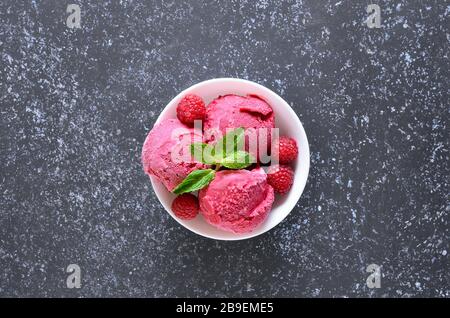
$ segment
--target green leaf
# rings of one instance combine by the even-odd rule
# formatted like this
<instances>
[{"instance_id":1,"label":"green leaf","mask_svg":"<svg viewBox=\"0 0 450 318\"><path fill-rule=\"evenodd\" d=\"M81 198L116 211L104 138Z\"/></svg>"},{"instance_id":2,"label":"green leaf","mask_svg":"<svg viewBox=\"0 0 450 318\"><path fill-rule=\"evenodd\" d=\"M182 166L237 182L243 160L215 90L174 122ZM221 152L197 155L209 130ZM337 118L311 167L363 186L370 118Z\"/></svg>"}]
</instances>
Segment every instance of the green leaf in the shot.
<instances>
[{"instance_id":1,"label":"green leaf","mask_svg":"<svg viewBox=\"0 0 450 318\"><path fill-rule=\"evenodd\" d=\"M245 151L237 151L234 153L229 155L222 160L221 164L227 168L232 169L241 169L245 168L249 166L253 163L256 162L254 156Z\"/></svg>"},{"instance_id":2,"label":"green leaf","mask_svg":"<svg viewBox=\"0 0 450 318\"><path fill-rule=\"evenodd\" d=\"M243 149L244 144L245 128L241 127L230 131L221 138L217 140L214 146L215 150L214 156L217 161L221 161L230 154L234 153Z\"/></svg>"},{"instance_id":3,"label":"green leaf","mask_svg":"<svg viewBox=\"0 0 450 318\"><path fill-rule=\"evenodd\" d=\"M195 191L201 189L206 186L214 179L215 175L215 171L211 169L205 169L203 170L195 170L190 173L172 192L176 194L180 194Z\"/></svg>"},{"instance_id":4,"label":"green leaf","mask_svg":"<svg viewBox=\"0 0 450 318\"><path fill-rule=\"evenodd\" d=\"M205 143L199 142L195 142L190 145L190 150L192 155L197 161L202 162L203 162L203 149L208 145Z\"/></svg>"},{"instance_id":5,"label":"green leaf","mask_svg":"<svg viewBox=\"0 0 450 318\"><path fill-rule=\"evenodd\" d=\"M196 142L191 144L191 153L197 161L207 164L213 164L217 162L215 162L214 153L214 147L205 143L200 142Z\"/></svg>"}]
</instances>

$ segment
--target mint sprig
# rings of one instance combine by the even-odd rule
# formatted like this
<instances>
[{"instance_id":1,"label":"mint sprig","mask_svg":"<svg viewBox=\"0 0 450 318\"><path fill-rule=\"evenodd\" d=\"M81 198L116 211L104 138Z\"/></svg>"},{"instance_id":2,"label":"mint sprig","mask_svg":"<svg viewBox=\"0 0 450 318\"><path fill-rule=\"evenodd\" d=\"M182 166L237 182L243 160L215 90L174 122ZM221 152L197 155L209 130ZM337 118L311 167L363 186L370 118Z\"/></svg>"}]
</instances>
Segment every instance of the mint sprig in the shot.
<instances>
[{"instance_id":1,"label":"mint sprig","mask_svg":"<svg viewBox=\"0 0 450 318\"><path fill-rule=\"evenodd\" d=\"M245 151L237 151L225 157L221 162L221 166L222 165L227 168L232 169L242 169L247 167L252 164L255 160L253 156L247 152Z\"/></svg>"},{"instance_id":2,"label":"mint sprig","mask_svg":"<svg viewBox=\"0 0 450 318\"><path fill-rule=\"evenodd\" d=\"M215 151L214 152L214 147L208 144L200 142L196 142L191 144L191 153L197 161L207 164L211 165L215 164L216 161L214 157Z\"/></svg>"},{"instance_id":3,"label":"mint sprig","mask_svg":"<svg viewBox=\"0 0 450 318\"><path fill-rule=\"evenodd\" d=\"M244 148L245 134L244 128L238 128L229 132L212 145L200 142L192 143L190 146L191 153L196 160L202 163L210 165L215 165L215 170L209 169L193 170L172 192L178 194L199 190L208 185L215 178L215 173L222 166L231 169L242 169L249 166L256 161L252 155L242 149Z\"/></svg>"},{"instance_id":4,"label":"mint sprig","mask_svg":"<svg viewBox=\"0 0 450 318\"><path fill-rule=\"evenodd\" d=\"M210 183L214 179L215 175L215 170L211 169L202 169L200 170L195 170L190 173L172 192L176 194L180 194L188 192L192 192L200 189L204 187Z\"/></svg>"},{"instance_id":5,"label":"mint sprig","mask_svg":"<svg viewBox=\"0 0 450 318\"><path fill-rule=\"evenodd\" d=\"M241 160L242 163L250 163L235 169L241 169L248 166L255 161L252 155L245 156L244 153L247 153L242 149L244 148L245 134L244 128L238 128L229 132L212 145L200 142L192 143L191 146L191 153L197 161L207 164L214 165L222 164L226 157L227 158L226 162L230 162L230 157L235 158L234 162ZM250 161L244 159L251 159Z\"/></svg>"},{"instance_id":6,"label":"mint sprig","mask_svg":"<svg viewBox=\"0 0 450 318\"><path fill-rule=\"evenodd\" d=\"M221 138L217 140L218 141L214 144L215 156L214 156L218 161L226 157L231 154L235 153L240 150L243 150L244 146L244 140L245 132L244 128L240 127L230 131Z\"/></svg>"}]
</instances>

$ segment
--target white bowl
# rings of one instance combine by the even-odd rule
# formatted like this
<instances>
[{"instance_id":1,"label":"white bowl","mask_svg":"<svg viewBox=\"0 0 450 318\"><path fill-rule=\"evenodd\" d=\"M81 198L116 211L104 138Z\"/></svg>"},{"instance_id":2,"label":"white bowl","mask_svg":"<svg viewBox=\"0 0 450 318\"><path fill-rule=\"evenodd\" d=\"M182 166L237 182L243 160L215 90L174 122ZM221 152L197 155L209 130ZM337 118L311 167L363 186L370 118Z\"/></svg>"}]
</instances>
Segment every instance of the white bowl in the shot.
<instances>
[{"instance_id":1,"label":"white bowl","mask_svg":"<svg viewBox=\"0 0 450 318\"><path fill-rule=\"evenodd\" d=\"M183 91L170 101L157 119L156 123L168 118L176 118L176 107L182 97L189 93L196 94L202 97L206 104L221 95L232 94L241 95L256 94L268 102L274 110L276 127L280 129L280 135L286 135L294 138L297 142L299 150L299 155L296 162L292 164L295 173L293 186L289 192L282 196L277 194L271 211L265 221L252 232L243 234L235 234L218 229L206 222L200 213L194 220L181 220L175 216L171 210L171 204L175 196L166 189L162 183L152 176L151 181L154 190L159 200L169 214L182 225L193 232L205 237L221 240L241 240L257 236L271 229L285 219L297 203L304 189L308 177L310 162L309 144L303 127L298 117L292 108L278 95L269 89L251 81L232 78L218 78L196 84Z\"/></svg>"}]
</instances>

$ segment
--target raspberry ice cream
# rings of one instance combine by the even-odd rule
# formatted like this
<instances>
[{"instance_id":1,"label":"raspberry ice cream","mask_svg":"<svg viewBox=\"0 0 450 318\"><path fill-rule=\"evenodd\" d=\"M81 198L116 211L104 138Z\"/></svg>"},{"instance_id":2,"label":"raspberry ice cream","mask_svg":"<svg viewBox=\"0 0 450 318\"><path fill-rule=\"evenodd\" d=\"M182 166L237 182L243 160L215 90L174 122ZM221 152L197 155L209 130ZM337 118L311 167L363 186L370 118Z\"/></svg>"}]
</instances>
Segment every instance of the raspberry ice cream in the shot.
<instances>
[{"instance_id":1,"label":"raspberry ice cream","mask_svg":"<svg viewBox=\"0 0 450 318\"><path fill-rule=\"evenodd\" d=\"M251 171L247 170L226 170L217 172L215 178L207 187L200 190L199 195L200 210L205 219L211 224L226 231L237 233L244 233L252 231L265 220L272 206L274 199L274 190L267 182L267 178L263 169L259 168Z\"/></svg>"},{"instance_id":2,"label":"raspberry ice cream","mask_svg":"<svg viewBox=\"0 0 450 318\"><path fill-rule=\"evenodd\" d=\"M205 137L207 142L213 141L215 137L208 136L208 132L218 131L222 134L227 133L227 129L233 129L241 127L245 128L247 136L246 141L246 147L255 157L260 158L258 155L259 148L248 149L249 143L249 134L252 128L256 130L258 140L263 137L267 142L267 149L270 149L271 139L271 129L275 127L275 118L273 110L269 104L255 95L242 96L234 95L224 95L214 100L207 106L206 117L204 123L204 129L206 133ZM263 131L267 132L267 136L262 134ZM263 140L260 141L263 145Z\"/></svg>"},{"instance_id":3,"label":"raspberry ice cream","mask_svg":"<svg viewBox=\"0 0 450 318\"><path fill-rule=\"evenodd\" d=\"M190 149L189 145L194 142L202 142L202 136L200 132L196 132L193 128L189 128L177 119L167 119L155 125L148 135L144 143L142 151L142 162L145 172L158 178L170 192L192 171L198 169L204 169L206 166L192 159L190 153Z\"/></svg>"}]
</instances>

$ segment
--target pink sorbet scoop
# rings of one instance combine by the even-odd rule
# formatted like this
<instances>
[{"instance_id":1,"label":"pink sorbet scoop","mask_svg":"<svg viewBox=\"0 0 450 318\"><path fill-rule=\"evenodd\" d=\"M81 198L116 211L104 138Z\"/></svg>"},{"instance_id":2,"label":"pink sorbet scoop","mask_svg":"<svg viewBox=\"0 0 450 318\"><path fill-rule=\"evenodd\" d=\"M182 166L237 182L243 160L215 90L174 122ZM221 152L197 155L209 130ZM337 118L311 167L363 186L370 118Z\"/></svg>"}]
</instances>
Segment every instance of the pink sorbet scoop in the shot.
<instances>
[{"instance_id":1,"label":"pink sorbet scoop","mask_svg":"<svg viewBox=\"0 0 450 318\"><path fill-rule=\"evenodd\" d=\"M167 119L155 125L148 135L144 143L142 151L142 162L144 170L148 175L153 175L161 181L170 192L193 170L206 168L204 165L194 160L190 154L190 144L194 142L202 142L202 137L201 132L197 132L183 124L177 119Z\"/></svg>"},{"instance_id":2,"label":"pink sorbet scoop","mask_svg":"<svg viewBox=\"0 0 450 318\"><path fill-rule=\"evenodd\" d=\"M275 118L273 110L269 104L255 95L242 96L234 95L225 95L214 100L208 105L207 110L206 117L204 122L205 138L207 142L212 142L216 139L214 135L217 131L223 134L227 133L227 129L233 129L242 127L246 129L246 149L252 153L256 158L261 159L259 145L260 142L268 150L264 153L269 153L271 142L271 129L275 127ZM255 143L253 144L257 147L249 147L250 129L254 129Z\"/></svg>"},{"instance_id":3,"label":"pink sorbet scoop","mask_svg":"<svg viewBox=\"0 0 450 318\"><path fill-rule=\"evenodd\" d=\"M205 188L199 190L199 200L201 213L209 223L223 230L236 233L244 233L252 231L265 220L272 206L274 199L274 189L266 182L266 175L263 169L258 168L251 171L247 170L226 170L217 172L213 181Z\"/></svg>"}]
</instances>

